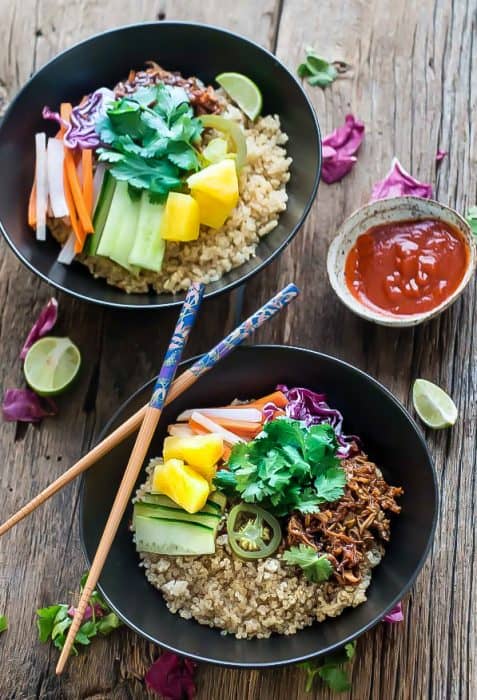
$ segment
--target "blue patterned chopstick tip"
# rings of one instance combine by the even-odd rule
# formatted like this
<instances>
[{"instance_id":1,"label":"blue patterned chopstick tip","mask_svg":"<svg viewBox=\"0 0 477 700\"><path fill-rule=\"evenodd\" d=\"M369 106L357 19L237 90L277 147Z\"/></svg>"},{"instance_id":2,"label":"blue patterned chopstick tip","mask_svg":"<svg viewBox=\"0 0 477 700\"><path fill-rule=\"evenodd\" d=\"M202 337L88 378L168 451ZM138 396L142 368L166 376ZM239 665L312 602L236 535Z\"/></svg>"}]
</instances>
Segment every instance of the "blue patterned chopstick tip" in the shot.
<instances>
[{"instance_id":1,"label":"blue patterned chopstick tip","mask_svg":"<svg viewBox=\"0 0 477 700\"><path fill-rule=\"evenodd\" d=\"M299 295L299 288L294 284L289 284L267 302L258 310L236 328L213 348L195 363L192 366L189 371L197 377L210 369L218 362L249 337L262 325L290 303L294 299Z\"/></svg>"},{"instance_id":2,"label":"blue patterned chopstick tip","mask_svg":"<svg viewBox=\"0 0 477 700\"><path fill-rule=\"evenodd\" d=\"M205 285L198 283L194 283L190 286L185 299L175 328L165 355L162 366L155 384L150 402L150 406L160 410L163 407L171 384L173 380L185 346L196 319L197 313L200 307L202 299L204 293Z\"/></svg>"}]
</instances>

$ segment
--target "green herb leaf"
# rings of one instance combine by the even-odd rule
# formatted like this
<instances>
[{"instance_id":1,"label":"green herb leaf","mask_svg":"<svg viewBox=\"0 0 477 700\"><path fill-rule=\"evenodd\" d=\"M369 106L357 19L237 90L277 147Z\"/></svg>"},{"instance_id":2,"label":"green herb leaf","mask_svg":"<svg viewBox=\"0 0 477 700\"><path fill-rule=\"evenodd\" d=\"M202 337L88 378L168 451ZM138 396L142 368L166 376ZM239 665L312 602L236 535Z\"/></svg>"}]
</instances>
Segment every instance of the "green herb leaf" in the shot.
<instances>
[{"instance_id":1,"label":"green herb leaf","mask_svg":"<svg viewBox=\"0 0 477 700\"><path fill-rule=\"evenodd\" d=\"M343 692L349 690L351 685L345 669L350 660L354 657L356 648L356 639L333 654L327 655L319 663L305 662L298 665L304 669L307 675L305 688L306 692L311 692L315 677L318 675L329 688L336 692Z\"/></svg>"},{"instance_id":2,"label":"green herb leaf","mask_svg":"<svg viewBox=\"0 0 477 700\"><path fill-rule=\"evenodd\" d=\"M0 634L8 629L8 621L5 615L0 615Z\"/></svg>"},{"instance_id":3,"label":"green herb leaf","mask_svg":"<svg viewBox=\"0 0 477 700\"><path fill-rule=\"evenodd\" d=\"M55 625L55 619L58 612L63 608L67 610L68 609L66 605L55 605L42 608L37 610L37 625L39 633L39 640L42 642L46 642L52 635L53 629Z\"/></svg>"},{"instance_id":4,"label":"green herb leaf","mask_svg":"<svg viewBox=\"0 0 477 700\"><path fill-rule=\"evenodd\" d=\"M283 559L287 564L299 566L303 571L304 574L310 581L319 583L328 580L332 573L333 569L331 564L325 555L319 555L313 547L301 544L298 546L294 546L284 552Z\"/></svg>"},{"instance_id":5,"label":"green herb leaf","mask_svg":"<svg viewBox=\"0 0 477 700\"><path fill-rule=\"evenodd\" d=\"M343 494L346 476L336 457L337 441L333 428L326 424L307 427L302 422L285 418L280 418L265 425L261 436L252 441L234 446L226 470L219 470L214 483L228 495L239 495L245 502L261 503L263 507L279 516L288 514L294 510L305 512L317 512L321 503L335 500Z\"/></svg>"},{"instance_id":6,"label":"green herb leaf","mask_svg":"<svg viewBox=\"0 0 477 700\"><path fill-rule=\"evenodd\" d=\"M297 665L304 669L307 675L306 679L305 688L305 692L310 693L312 689L315 677L319 674L319 667L315 666L312 662L303 662Z\"/></svg>"},{"instance_id":7,"label":"green herb leaf","mask_svg":"<svg viewBox=\"0 0 477 700\"><path fill-rule=\"evenodd\" d=\"M466 219L470 226L473 234L477 237L477 206L472 206L468 211Z\"/></svg>"},{"instance_id":8,"label":"green herb leaf","mask_svg":"<svg viewBox=\"0 0 477 700\"><path fill-rule=\"evenodd\" d=\"M327 684L330 689L336 692L343 692L349 690L351 686L347 674L342 667L331 664L322 666L318 671L318 674L323 681Z\"/></svg>"},{"instance_id":9,"label":"green herb leaf","mask_svg":"<svg viewBox=\"0 0 477 700\"><path fill-rule=\"evenodd\" d=\"M306 56L305 61L299 64L297 71L299 77L307 79L310 85L324 88L332 83L337 78L337 71L334 65L316 54L313 48L309 47L306 50Z\"/></svg>"},{"instance_id":10,"label":"green herb leaf","mask_svg":"<svg viewBox=\"0 0 477 700\"><path fill-rule=\"evenodd\" d=\"M356 652L357 640L354 640L354 641L347 643L344 647L347 659L350 660L354 657Z\"/></svg>"},{"instance_id":11,"label":"green herb leaf","mask_svg":"<svg viewBox=\"0 0 477 700\"><path fill-rule=\"evenodd\" d=\"M116 614L112 612L100 619L97 623L97 630L98 634L104 636L108 635L123 624Z\"/></svg>"}]
</instances>

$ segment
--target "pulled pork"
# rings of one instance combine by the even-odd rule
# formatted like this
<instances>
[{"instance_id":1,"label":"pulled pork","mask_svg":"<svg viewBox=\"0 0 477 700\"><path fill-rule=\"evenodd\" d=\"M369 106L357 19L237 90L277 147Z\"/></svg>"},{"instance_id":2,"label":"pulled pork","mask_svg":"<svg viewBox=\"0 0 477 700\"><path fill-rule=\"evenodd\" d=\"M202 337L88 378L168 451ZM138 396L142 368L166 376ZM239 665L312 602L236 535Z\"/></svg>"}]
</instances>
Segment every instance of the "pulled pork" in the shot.
<instances>
[{"instance_id":1,"label":"pulled pork","mask_svg":"<svg viewBox=\"0 0 477 700\"><path fill-rule=\"evenodd\" d=\"M328 504L327 508L312 514L303 514L295 512L288 520L286 541L287 547L303 544L308 545L327 556L333 566L334 576L341 585L357 585L361 579L361 569L367 552L380 546L380 540L387 542L390 538L390 521L385 511L397 514L402 510L395 499L403 493L403 488L390 486L385 481L374 463L369 461L366 455L362 453L356 456L341 461L347 475L347 483L342 497L336 503Z\"/></svg>"},{"instance_id":2,"label":"pulled pork","mask_svg":"<svg viewBox=\"0 0 477 700\"><path fill-rule=\"evenodd\" d=\"M132 93L140 87L161 83L183 87L189 98L191 105L194 107L197 114L214 113L222 111L220 102L212 86L205 86L198 78L194 77L185 78L178 72L171 72L164 69L156 63L152 61L147 61L148 68L140 71L131 70L126 81L120 82L115 86L114 90L116 97L120 98Z\"/></svg>"}]
</instances>

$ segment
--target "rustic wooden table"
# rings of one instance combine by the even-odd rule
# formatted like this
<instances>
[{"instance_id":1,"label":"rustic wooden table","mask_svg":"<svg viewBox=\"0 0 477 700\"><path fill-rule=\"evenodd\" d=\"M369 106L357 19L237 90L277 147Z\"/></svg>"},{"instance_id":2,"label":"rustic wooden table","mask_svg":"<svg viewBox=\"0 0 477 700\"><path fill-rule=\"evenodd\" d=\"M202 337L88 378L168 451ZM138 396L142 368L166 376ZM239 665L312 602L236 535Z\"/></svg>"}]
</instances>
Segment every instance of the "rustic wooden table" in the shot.
<instances>
[{"instance_id":1,"label":"rustic wooden table","mask_svg":"<svg viewBox=\"0 0 477 700\"><path fill-rule=\"evenodd\" d=\"M350 70L328 90L307 87L325 134L340 123L350 110L366 123L366 139L353 172L338 185L323 186L302 231L282 257L246 287L244 313L253 309L277 288L294 279L304 290L303 300L258 333L257 341L288 343L320 349L350 361L375 376L408 405L411 382L417 376L425 376L449 390L459 404L459 421L451 431L426 435L436 463L441 491L440 515L433 550L405 606L405 623L379 626L359 641L349 697L358 700L475 698L477 693L476 597L473 576L476 563L475 538L476 352L473 323L477 297L474 283L448 313L421 328L398 331L371 326L351 315L334 297L324 271L328 243L344 217L368 198L372 183L384 175L394 154L420 179L435 183L438 199L463 211L477 199L477 90L477 0L320 0L195 0L1 0L0 5L0 83L10 96L49 58L80 39L110 27L144 20L183 19L214 23L245 34L271 49L294 71L306 45L313 44L323 56L348 62ZM158 650L125 628L71 661L67 674L59 680L53 675L57 651L37 642L34 609L70 597L85 567L77 534L78 483L66 489L0 541L0 612L7 612L11 628L0 640L0 700L27 698L147 698L142 678ZM2 465L0 472L0 519L14 511L86 451L116 406L152 375L172 327L175 314L131 313L103 309L60 295L59 332L72 337L82 349L84 361L82 380L60 403L60 415L34 428L5 423L0 426ZM0 282L1 378L4 389L22 381L18 355L25 333L53 290L22 267L2 244ZM198 674L199 700L306 698L304 672L293 667L267 672L225 670L202 666ZM207 348L233 324L237 295L210 301L189 347L190 354ZM450 153L438 168L434 156L439 146ZM332 694L318 686L310 697L331 698Z\"/></svg>"}]
</instances>

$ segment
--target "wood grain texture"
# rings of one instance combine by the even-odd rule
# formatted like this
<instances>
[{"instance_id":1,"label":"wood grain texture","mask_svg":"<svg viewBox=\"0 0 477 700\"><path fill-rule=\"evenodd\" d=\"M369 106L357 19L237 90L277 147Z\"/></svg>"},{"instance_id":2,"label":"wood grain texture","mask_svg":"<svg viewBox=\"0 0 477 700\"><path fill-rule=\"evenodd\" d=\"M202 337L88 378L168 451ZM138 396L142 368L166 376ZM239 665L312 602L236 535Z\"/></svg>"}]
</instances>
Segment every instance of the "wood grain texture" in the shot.
<instances>
[{"instance_id":1,"label":"wood grain texture","mask_svg":"<svg viewBox=\"0 0 477 700\"><path fill-rule=\"evenodd\" d=\"M450 311L423 327L398 331L370 325L353 316L336 300L326 279L324 262L329 242L343 219L368 198L373 183L387 172L393 154L418 178L435 183L438 199L462 211L477 200L477 41L477 0L320 0L241 0L204 0L192 3L185 0L24 0L0 5L0 84L12 95L35 69L57 52L92 33L124 23L160 18L205 21L240 31L272 49L294 71L306 45L313 44L320 54L349 63L348 71L326 91L307 87L325 133L340 124L349 110L366 122L366 139L353 172L338 185L322 186L304 228L284 254L246 288L245 311L250 312L286 282L295 281L304 291L306 303L296 304L258 334L259 341L298 344L335 354L372 373L408 405L411 382L417 375L433 380L449 391L459 404L460 419L452 431L426 434L436 461L441 491L440 513L434 548L405 606L406 622L393 627L381 625L361 639L352 672L353 691L340 697L353 700L471 700L477 696L476 641L477 598L472 575L476 564L476 352L473 321L476 313L476 281ZM77 535L77 485L72 485L0 541L0 611L6 610L12 626L0 640L0 700L35 698L59 699L148 698L142 679L158 649L125 630L101 641L70 664L68 675L58 681L53 675L57 652L36 642L35 608L71 597L84 566ZM154 373L176 315L103 311L60 295L59 334L70 335L81 348L84 359L82 380L60 403L60 416L36 428L1 424L0 510L10 514L85 451L115 406ZM0 252L0 300L1 378L3 388L19 385L22 375L17 353L33 319L52 291L24 269L2 245ZM199 700L256 700L334 697L320 686L306 696L302 671L291 667L269 672L224 671L202 665L199 671ZM189 352L207 349L233 323L234 303L228 297L208 302ZM438 167L434 156L439 146L450 153Z\"/></svg>"}]
</instances>

